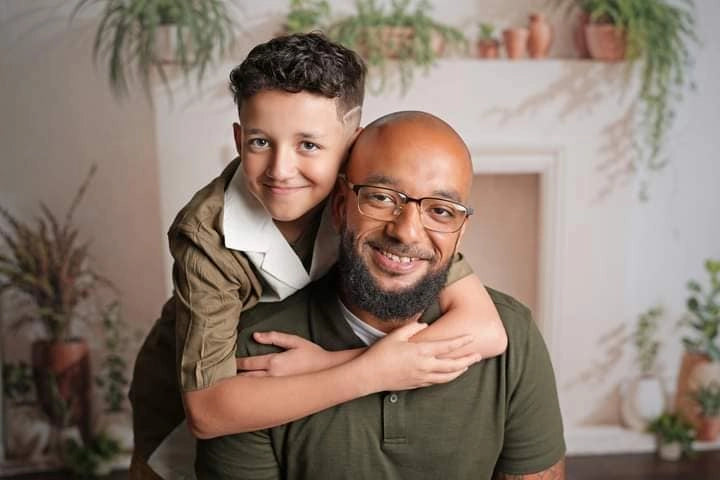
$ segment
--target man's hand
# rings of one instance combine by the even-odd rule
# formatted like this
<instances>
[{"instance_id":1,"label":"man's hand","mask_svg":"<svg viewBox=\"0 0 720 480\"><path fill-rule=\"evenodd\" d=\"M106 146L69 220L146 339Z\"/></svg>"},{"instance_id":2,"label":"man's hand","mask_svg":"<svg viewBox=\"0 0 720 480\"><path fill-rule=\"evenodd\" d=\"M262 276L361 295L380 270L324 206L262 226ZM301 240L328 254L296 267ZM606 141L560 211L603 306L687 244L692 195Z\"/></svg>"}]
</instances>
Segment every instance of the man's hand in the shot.
<instances>
[{"instance_id":1,"label":"man's hand","mask_svg":"<svg viewBox=\"0 0 720 480\"><path fill-rule=\"evenodd\" d=\"M472 337L467 335L441 340L418 342L411 342L410 338L422 329L427 328L427 323L411 322L395 330L372 346L355 361L364 362L361 371L362 379L374 387L371 391L392 391L412 389L451 381L466 371L469 366L482 359L478 353L472 353L456 358L450 358L453 352L472 342Z\"/></svg>"},{"instance_id":2,"label":"man's hand","mask_svg":"<svg viewBox=\"0 0 720 480\"><path fill-rule=\"evenodd\" d=\"M284 376L308 373L325 369L337 364L331 353L312 342L296 335L273 331L267 332L254 332L253 337L257 343L277 346L287 351L236 359L237 369L240 374L248 376Z\"/></svg>"}]
</instances>

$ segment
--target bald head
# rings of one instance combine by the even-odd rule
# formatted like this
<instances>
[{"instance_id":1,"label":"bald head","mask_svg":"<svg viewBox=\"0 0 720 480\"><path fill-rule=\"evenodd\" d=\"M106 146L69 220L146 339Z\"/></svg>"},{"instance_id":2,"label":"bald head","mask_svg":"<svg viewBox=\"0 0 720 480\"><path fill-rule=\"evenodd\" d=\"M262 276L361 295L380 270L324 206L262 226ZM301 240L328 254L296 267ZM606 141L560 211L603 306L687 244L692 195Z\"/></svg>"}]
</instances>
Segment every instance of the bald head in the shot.
<instances>
[{"instance_id":1,"label":"bald head","mask_svg":"<svg viewBox=\"0 0 720 480\"><path fill-rule=\"evenodd\" d=\"M459 201L466 201L472 184L472 165L470 153L465 143L458 133L446 122L431 114L419 111L400 111L383 116L369 124L360 134L352 149L347 168L348 172L358 169L365 170L369 168L382 177L384 166L389 166L389 162L399 162L404 161L418 164L434 176L445 176L452 184ZM420 169L412 169L419 173Z\"/></svg>"}]
</instances>

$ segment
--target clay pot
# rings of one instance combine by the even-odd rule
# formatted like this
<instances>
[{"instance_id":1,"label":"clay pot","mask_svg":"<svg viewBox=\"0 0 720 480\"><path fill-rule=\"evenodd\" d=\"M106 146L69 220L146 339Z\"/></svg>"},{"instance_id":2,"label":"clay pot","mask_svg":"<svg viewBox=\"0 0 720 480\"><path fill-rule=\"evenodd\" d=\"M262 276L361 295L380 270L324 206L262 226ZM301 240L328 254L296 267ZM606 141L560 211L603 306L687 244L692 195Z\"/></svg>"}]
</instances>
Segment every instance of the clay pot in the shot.
<instances>
[{"instance_id":1,"label":"clay pot","mask_svg":"<svg viewBox=\"0 0 720 480\"><path fill-rule=\"evenodd\" d=\"M720 417L701 417L699 426L697 430L697 434L696 439L700 441L715 442L720 436Z\"/></svg>"},{"instance_id":2,"label":"clay pot","mask_svg":"<svg viewBox=\"0 0 720 480\"><path fill-rule=\"evenodd\" d=\"M573 41L579 58L585 59L590 58L590 52L589 52L586 39L585 28L589 23L590 19L589 13L585 12L580 12L578 16L578 21L573 31Z\"/></svg>"},{"instance_id":3,"label":"clay pot","mask_svg":"<svg viewBox=\"0 0 720 480\"><path fill-rule=\"evenodd\" d=\"M85 439L89 439L91 414L90 409L90 368L89 351L87 343L83 339L64 342L58 342L38 341L32 344L32 365L37 394L40 405L54 427L61 428L77 425Z\"/></svg>"},{"instance_id":4,"label":"clay pot","mask_svg":"<svg viewBox=\"0 0 720 480\"><path fill-rule=\"evenodd\" d=\"M477 47L478 57L482 58L493 59L498 58L499 54L499 42L496 40L479 40L477 43Z\"/></svg>"},{"instance_id":5,"label":"clay pot","mask_svg":"<svg viewBox=\"0 0 720 480\"><path fill-rule=\"evenodd\" d=\"M545 15L538 13L534 13L530 15L528 43L528 50L531 58L546 58L553 39L553 32L552 27L547 21Z\"/></svg>"},{"instance_id":6,"label":"clay pot","mask_svg":"<svg viewBox=\"0 0 720 480\"><path fill-rule=\"evenodd\" d=\"M503 31L503 37L507 56L511 59L517 59L526 56L529 33L528 29L524 28L508 28Z\"/></svg>"},{"instance_id":7,"label":"clay pot","mask_svg":"<svg viewBox=\"0 0 720 480\"><path fill-rule=\"evenodd\" d=\"M400 27L384 26L382 27L369 27L361 36L358 46L358 53L364 58L368 57L367 39L372 37L379 40L381 47L383 56L392 59L397 59L405 56L405 53L412 42L415 34L414 29L410 27Z\"/></svg>"},{"instance_id":8,"label":"clay pot","mask_svg":"<svg viewBox=\"0 0 720 480\"><path fill-rule=\"evenodd\" d=\"M698 386L701 379L698 378L697 372L702 370L705 365L709 364L711 360L708 356L696 353L689 352L685 352L682 358L681 365L677 379L677 385L675 399L675 403L676 411L684 417L693 427L697 429L700 423L700 416L695 402L692 397L692 393Z\"/></svg>"},{"instance_id":9,"label":"clay pot","mask_svg":"<svg viewBox=\"0 0 720 480\"><path fill-rule=\"evenodd\" d=\"M588 49L592 58L605 61L619 61L624 59L627 44L625 31L610 24L594 24L590 23L585 26L585 36Z\"/></svg>"}]
</instances>

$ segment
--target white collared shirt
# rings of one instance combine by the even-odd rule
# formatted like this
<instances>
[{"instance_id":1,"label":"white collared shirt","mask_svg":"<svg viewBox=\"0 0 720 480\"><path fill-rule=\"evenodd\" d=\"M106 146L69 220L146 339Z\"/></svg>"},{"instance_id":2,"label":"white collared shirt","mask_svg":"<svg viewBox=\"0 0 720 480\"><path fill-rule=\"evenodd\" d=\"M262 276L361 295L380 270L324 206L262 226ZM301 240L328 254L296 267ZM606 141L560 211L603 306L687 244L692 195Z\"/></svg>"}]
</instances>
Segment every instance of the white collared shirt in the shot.
<instances>
[{"instance_id":1,"label":"white collared shirt","mask_svg":"<svg viewBox=\"0 0 720 480\"><path fill-rule=\"evenodd\" d=\"M239 167L225 191L223 217L223 227L226 247L235 250L242 251L256 268L258 274L262 276L266 286L260 299L261 302L273 302L280 301L295 293L311 282L323 276L330 269L337 259L339 246L339 238L332 226L329 205L325 206L314 244L310 272L307 272L300 259L275 224L266 209L246 187L244 171Z\"/></svg>"}]
</instances>

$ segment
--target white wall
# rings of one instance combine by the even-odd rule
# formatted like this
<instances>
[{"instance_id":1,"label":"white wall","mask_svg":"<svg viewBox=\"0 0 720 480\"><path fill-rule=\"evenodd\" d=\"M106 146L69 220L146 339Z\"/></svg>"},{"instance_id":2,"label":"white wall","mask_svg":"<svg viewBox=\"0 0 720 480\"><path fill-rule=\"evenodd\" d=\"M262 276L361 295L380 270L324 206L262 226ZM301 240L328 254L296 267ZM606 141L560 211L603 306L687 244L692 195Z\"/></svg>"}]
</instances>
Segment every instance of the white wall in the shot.
<instances>
[{"instance_id":1,"label":"white wall","mask_svg":"<svg viewBox=\"0 0 720 480\"><path fill-rule=\"evenodd\" d=\"M670 327L683 313L687 279L702 278L702 260L720 256L720 201L717 126L720 122L720 36L712 29L720 20L720 4L714 0L697 1L700 45L696 50L695 77L699 88L681 106L668 149L671 165L649 180L649 202L639 202L637 178L619 174L631 159L631 132L626 116L634 86L624 87L622 66L565 60L484 62L470 59L444 59L403 98L395 92L366 99L365 122L389 111L410 108L426 109L449 120L475 149L490 146L558 147L565 152L561 189L564 200L560 218L557 300L553 352L566 427L617 423L617 388L633 366L628 348L616 363L611 363L613 332L629 332L638 313L659 302L668 310L663 358L668 376L674 376L680 352L679 333ZM23 215L31 215L39 198L64 207L76 182L93 160L100 162L100 176L78 218L87 233L95 239L94 252L104 270L123 287L127 314L144 323L155 317L168 287L169 263L164 234L177 210L234 155L230 127L237 114L226 86L228 72L255 42L267 39L277 29L285 2L239 2L245 31L234 53L210 73L200 89L175 81L172 104L161 89L156 90L156 107L151 109L140 94L122 104L112 100L101 72L93 69L88 56L94 21L89 18L69 29L55 1L34 2L45 14L18 0L0 4L2 53L0 60L0 135L3 151L0 200ZM437 18L459 25L471 34L478 20L497 20L499 25L524 23L527 11L548 5L543 0L518 2L461 0L436 7ZM568 28L558 19L558 42L552 49L559 54L571 52ZM352 1L332 2L338 11L351 9ZM48 19L40 30L21 36L33 24Z\"/></svg>"},{"instance_id":2,"label":"white wall","mask_svg":"<svg viewBox=\"0 0 720 480\"><path fill-rule=\"evenodd\" d=\"M5 0L0 5L0 146L0 203L21 218L30 219L39 213L39 202L44 201L62 218L91 164L98 163L98 172L74 218L83 238L92 241L91 252L98 271L112 280L119 289L124 315L128 322L145 331L157 316L166 293L163 274L165 242L163 226L160 219L157 162L155 151L155 129L151 106L141 94L118 103L112 96L107 85L104 67L93 65L90 53L97 19L81 16L69 25L69 13L74 2ZM8 353L22 347L22 342L6 342Z\"/></svg>"}]
</instances>

